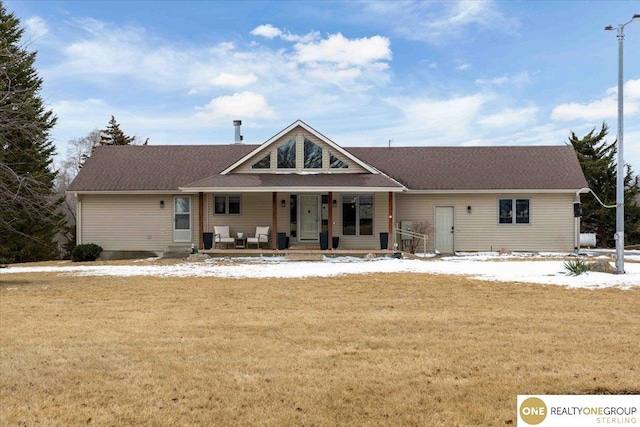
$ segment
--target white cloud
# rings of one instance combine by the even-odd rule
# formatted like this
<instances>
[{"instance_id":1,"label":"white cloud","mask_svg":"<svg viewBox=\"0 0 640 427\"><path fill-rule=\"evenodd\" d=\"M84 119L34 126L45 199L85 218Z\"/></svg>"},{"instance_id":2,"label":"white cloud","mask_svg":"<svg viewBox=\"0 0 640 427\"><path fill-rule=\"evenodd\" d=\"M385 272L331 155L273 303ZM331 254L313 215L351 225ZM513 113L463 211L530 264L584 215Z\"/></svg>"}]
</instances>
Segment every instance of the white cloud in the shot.
<instances>
[{"instance_id":1,"label":"white cloud","mask_svg":"<svg viewBox=\"0 0 640 427\"><path fill-rule=\"evenodd\" d=\"M239 75L240 74L235 74L227 73L223 72L213 79L212 78L212 83L217 86L230 87L240 87L249 85L256 82L258 80L255 74L252 73Z\"/></svg>"},{"instance_id":2,"label":"white cloud","mask_svg":"<svg viewBox=\"0 0 640 427\"><path fill-rule=\"evenodd\" d=\"M277 37L279 37L282 33L280 29L269 24L263 24L253 29L251 32L252 35L260 36L271 39Z\"/></svg>"},{"instance_id":3,"label":"white cloud","mask_svg":"<svg viewBox=\"0 0 640 427\"><path fill-rule=\"evenodd\" d=\"M428 133L430 138L444 137L451 141L471 133L471 126L484 106L491 100L491 96L484 94L476 94L441 100L437 99L400 99L388 100L404 113L404 123L398 133L402 133L408 130L413 132L417 131L422 134Z\"/></svg>"},{"instance_id":4,"label":"white cloud","mask_svg":"<svg viewBox=\"0 0 640 427\"><path fill-rule=\"evenodd\" d=\"M471 29L493 30L503 32L512 33L518 28L519 24L517 20L507 17L499 8L500 3L489 0L483 1L471 1L459 0L444 2L411 1L377 2L366 3L363 19L378 22L387 22L395 33L406 39L422 41L440 45L469 36Z\"/></svg>"},{"instance_id":5,"label":"white cloud","mask_svg":"<svg viewBox=\"0 0 640 427\"><path fill-rule=\"evenodd\" d=\"M520 85L528 84L532 81L527 71L510 76L506 75L489 79L476 79L475 82L477 85L484 86L498 86L511 84Z\"/></svg>"},{"instance_id":6,"label":"white cloud","mask_svg":"<svg viewBox=\"0 0 640 427\"><path fill-rule=\"evenodd\" d=\"M600 121L617 117L617 87L607 89L605 97L598 99L586 104L576 103L567 103L556 106L552 111L551 116L552 120L563 121L581 120L594 121ZM627 81L624 86L624 109L625 115L632 115L640 112L640 79Z\"/></svg>"},{"instance_id":7,"label":"white cloud","mask_svg":"<svg viewBox=\"0 0 640 427\"><path fill-rule=\"evenodd\" d=\"M277 37L283 40L291 42L298 42L307 43L317 38L321 35L316 31L312 31L303 36L295 35L287 31L283 31L276 27L270 24L263 24L253 29L250 34L263 37L270 39L276 38Z\"/></svg>"},{"instance_id":8,"label":"white cloud","mask_svg":"<svg viewBox=\"0 0 640 427\"><path fill-rule=\"evenodd\" d=\"M297 61L302 63L328 62L337 64L340 67L346 67L354 65L362 66L383 61L388 61L392 58L389 39L379 36L375 36L367 38L351 39L345 38L342 34L338 33L330 36L326 39L310 43L298 43L294 46Z\"/></svg>"},{"instance_id":9,"label":"white cloud","mask_svg":"<svg viewBox=\"0 0 640 427\"><path fill-rule=\"evenodd\" d=\"M486 127L500 129L525 126L534 123L538 112L538 108L534 106L516 109L507 108L495 114L487 115L478 119L477 123Z\"/></svg>"},{"instance_id":10,"label":"white cloud","mask_svg":"<svg viewBox=\"0 0 640 427\"><path fill-rule=\"evenodd\" d=\"M463 64L459 66L455 69L462 71L470 69L472 67L468 64Z\"/></svg>"},{"instance_id":11,"label":"white cloud","mask_svg":"<svg viewBox=\"0 0 640 427\"><path fill-rule=\"evenodd\" d=\"M42 18L38 17L32 17L25 21L27 33L27 37L32 40L40 38L47 34L49 31L48 27L46 23Z\"/></svg>"},{"instance_id":12,"label":"white cloud","mask_svg":"<svg viewBox=\"0 0 640 427\"><path fill-rule=\"evenodd\" d=\"M276 114L263 95L248 91L232 94L231 95L216 97L203 107L197 107L196 117L216 123L220 122L224 119L241 117L246 118L275 118Z\"/></svg>"}]
</instances>

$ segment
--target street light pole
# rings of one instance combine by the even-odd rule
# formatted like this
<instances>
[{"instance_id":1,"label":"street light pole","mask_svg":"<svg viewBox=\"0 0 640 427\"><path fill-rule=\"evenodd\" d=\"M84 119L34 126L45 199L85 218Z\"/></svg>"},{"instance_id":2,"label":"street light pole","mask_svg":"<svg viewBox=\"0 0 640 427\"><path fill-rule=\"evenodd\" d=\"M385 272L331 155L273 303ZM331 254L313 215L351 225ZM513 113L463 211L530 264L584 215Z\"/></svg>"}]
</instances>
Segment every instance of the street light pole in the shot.
<instances>
[{"instance_id":1,"label":"street light pole","mask_svg":"<svg viewBox=\"0 0 640 427\"><path fill-rule=\"evenodd\" d=\"M618 274L624 274L624 179L625 175L624 168L623 122L624 122L623 112L624 108L623 97L623 55L624 27L631 22L640 18L640 14L635 14L630 21L623 24L619 24L617 29L618 47L618 112L617 157L617 178L616 201L616 232L615 236L616 248L616 268ZM608 31L612 31L613 27L611 25L604 28Z\"/></svg>"}]
</instances>

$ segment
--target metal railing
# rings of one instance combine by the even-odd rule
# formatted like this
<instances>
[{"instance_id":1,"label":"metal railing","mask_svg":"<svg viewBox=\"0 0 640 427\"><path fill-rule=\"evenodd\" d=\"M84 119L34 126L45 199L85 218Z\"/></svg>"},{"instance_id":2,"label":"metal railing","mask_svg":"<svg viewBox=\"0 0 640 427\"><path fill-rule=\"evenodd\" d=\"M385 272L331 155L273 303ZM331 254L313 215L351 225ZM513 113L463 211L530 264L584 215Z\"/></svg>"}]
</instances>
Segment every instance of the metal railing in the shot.
<instances>
[{"instance_id":1,"label":"metal railing","mask_svg":"<svg viewBox=\"0 0 640 427\"><path fill-rule=\"evenodd\" d=\"M427 254L427 242L428 236L424 234L418 233L410 230L402 229L396 226L395 230L396 242L410 240L413 249L413 239L422 239L423 243L424 253Z\"/></svg>"}]
</instances>

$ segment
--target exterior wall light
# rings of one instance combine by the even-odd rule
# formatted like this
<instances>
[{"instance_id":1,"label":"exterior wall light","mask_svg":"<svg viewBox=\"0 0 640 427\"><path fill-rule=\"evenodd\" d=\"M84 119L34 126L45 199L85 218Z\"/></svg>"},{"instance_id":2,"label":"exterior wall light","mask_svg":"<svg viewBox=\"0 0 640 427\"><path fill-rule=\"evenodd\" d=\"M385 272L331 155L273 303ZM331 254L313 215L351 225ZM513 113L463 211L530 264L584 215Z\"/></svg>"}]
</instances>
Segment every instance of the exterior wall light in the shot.
<instances>
[{"instance_id":1,"label":"exterior wall light","mask_svg":"<svg viewBox=\"0 0 640 427\"><path fill-rule=\"evenodd\" d=\"M161 200L160 203L160 208L164 208L165 204L164 200Z\"/></svg>"},{"instance_id":2,"label":"exterior wall light","mask_svg":"<svg viewBox=\"0 0 640 427\"><path fill-rule=\"evenodd\" d=\"M471 214L470 213L472 212L472 208L469 204L469 206L467 206L467 213Z\"/></svg>"}]
</instances>

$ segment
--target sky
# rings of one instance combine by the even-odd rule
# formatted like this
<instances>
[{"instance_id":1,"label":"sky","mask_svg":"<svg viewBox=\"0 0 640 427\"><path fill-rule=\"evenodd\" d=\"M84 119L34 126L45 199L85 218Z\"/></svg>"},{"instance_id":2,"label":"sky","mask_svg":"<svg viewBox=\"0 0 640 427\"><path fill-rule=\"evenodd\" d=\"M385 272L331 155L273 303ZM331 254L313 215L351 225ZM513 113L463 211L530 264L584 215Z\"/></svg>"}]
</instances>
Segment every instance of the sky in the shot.
<instances>
[{"instance_id":1,"label":"sky","mask_svg":"<svg viewBox=\"0 0 640 427\"><path fill-rule=\"evenodd\" d=\"M605 121L610 127L608 141L616 140L617 131L618 42L615 31L604 31L605 26L625 23L640 10L638 1L386 1L382 2L250 1L3 1L8 11L15 13L25 28L25 46L37 52L36 69L44 81L41 96L59 119L51 135L60 157L67 155L69 141L106 127L113 114L124 132L150 144L233 144L233 119L241 119L244 143L261 144L299 118L341 146L384 146L565 145L572 131L581 137ZM625 161L640 173L640 20L625 26L624 77L625 113L624 138Z\"/></svg>"},{"instance_id":2,"label":"sky","mask_svg":"<svg viewBox=\"0 0 640 427\"><path fill-rule=\"evenodd\" d=\"M640 262L626 262L624 275L590 272L577 276L568 275L563 262L567 254L548 254L536 255L523 253L511 255L502 255L495 253L460 253L453 257L445 257L427 260L382 258L367 259L348 257L327 257L321 262L288 261L281 256L226 259L222 258L212 258L202 262L189 262L165 263L159 259L135 260L127 264L100 263L80 265L70 262L59 262L55 265L23 266L11 266L0 270L0 280L4 274L35 273L69 274L87 276L104 276L213 277L242 279L251 278L283 278L328 277L342 275L388 273L405 273L466 275L476 279L494 282L517 282L564 286L573 289L577 288L598 289L606 288L633 289L640 286ZM596 259L612 260L605 254L588 254L588 263ZM627 260L640 261L640 251L628 251ZM9 291L19 288L5 288Z\"/></svg>"}]
</instances>

